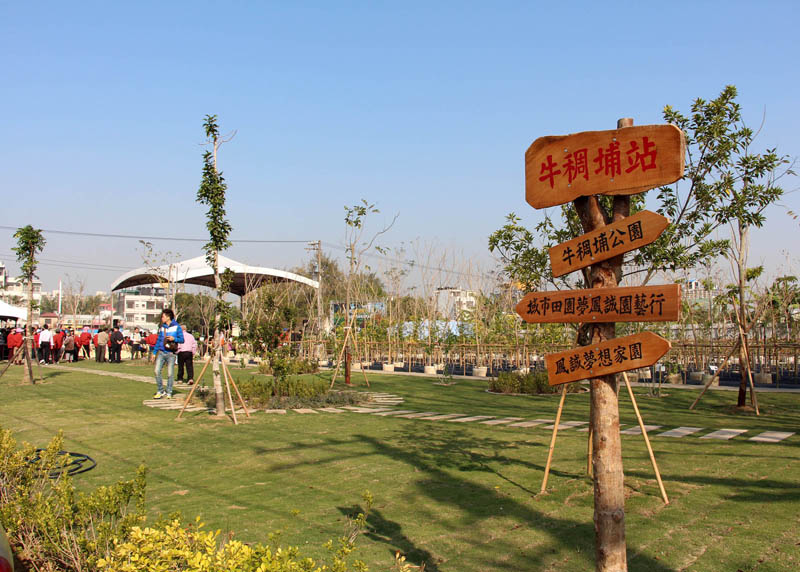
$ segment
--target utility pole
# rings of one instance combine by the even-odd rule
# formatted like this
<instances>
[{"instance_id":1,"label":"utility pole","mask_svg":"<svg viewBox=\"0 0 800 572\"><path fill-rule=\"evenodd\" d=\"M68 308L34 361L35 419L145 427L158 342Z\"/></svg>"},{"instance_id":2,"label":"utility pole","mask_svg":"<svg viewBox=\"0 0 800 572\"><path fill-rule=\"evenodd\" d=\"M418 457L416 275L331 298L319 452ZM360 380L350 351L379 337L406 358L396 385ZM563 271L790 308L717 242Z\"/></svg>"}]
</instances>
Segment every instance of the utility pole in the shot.
<instances>
[{"instance_id":1,"label":"utility pole","mask_svg":"<svg viewBox=\"0 0 800 572\"><path fill-rule=\"evenodd\" d=\"M322 263L321 240L310 242L306 250L316 252L316 279L318 283L316 294L317 315L316 320L316 339L318 343L318 350L319 348L319 343L322 337L322 300L321 296L322 282ZM317 357L322 357L318 355Z\"/></svg>"}]
</instances>

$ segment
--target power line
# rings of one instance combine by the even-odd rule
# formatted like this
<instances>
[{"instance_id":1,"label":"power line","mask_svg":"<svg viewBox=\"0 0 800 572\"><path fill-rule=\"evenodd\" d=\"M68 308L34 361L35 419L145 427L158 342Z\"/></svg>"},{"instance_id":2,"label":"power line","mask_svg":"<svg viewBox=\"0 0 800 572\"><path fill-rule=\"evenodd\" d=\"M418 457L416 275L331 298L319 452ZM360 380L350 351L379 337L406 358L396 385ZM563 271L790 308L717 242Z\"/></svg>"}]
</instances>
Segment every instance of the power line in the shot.
<instances>
[{"instance_id":1,"label":"power line","mask_svg":"<svg viewBox=\"0 0 800 572\"><path fill-rule=\"evenodd\" d=\"M172 241L195 242L208 242L207 238L170 237L115 234L96 233L47 229L38 229L45 233L52 234L106 238L132 239L137 240L155 240ZM258 239L230 239L235 243L305 243L314 242L311 240L280 240ZM0 225L0 229L17 231L18 227L6 226Z\"/></svg>"}]
</instances>

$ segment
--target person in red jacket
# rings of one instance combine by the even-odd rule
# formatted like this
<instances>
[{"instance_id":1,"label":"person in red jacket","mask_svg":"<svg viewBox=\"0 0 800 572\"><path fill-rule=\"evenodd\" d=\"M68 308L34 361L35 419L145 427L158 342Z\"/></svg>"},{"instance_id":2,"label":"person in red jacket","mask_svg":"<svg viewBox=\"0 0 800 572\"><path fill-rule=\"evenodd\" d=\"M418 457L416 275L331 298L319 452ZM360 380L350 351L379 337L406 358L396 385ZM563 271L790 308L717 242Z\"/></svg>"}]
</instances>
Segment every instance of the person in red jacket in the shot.
<instances>
[{"instance_id":1,"label":"person in red jacket","mask_svg":"<svg viewBox=\"0 0 800 572\"><path fill-rule=\"evenodd\" d=\"M22 330L19 327L7 336L7 342L9 354L9 362L14 358L13 364L22 365L22 352L15 356L16 350L22 346L23 339Z\"/></svg>"},{"instance_id":2,"label":"person in red jacket","mask_svg":"<svg viewBox=\"0 0 800 572\"><path fill-rule=\"evenodd\" d=\"M154 361L154 349L158 338L158 334L154 332L145 337L145 342L149 347L149 361Z\"/></svg>"},{"instance_id":3,"label":"person in red jacket","mask_svg":"<svg viewBox=\"0 0 800 572\"><path fill-rule=\"evenodd\" d=\"M91 356L90 351L90 347L92 336L87 327L80 335L80 344L83 349L85 359L89 359Z\"/></svg>"},{"instance_id":4,"label":"person in red jacket","mask_svg":"<svg viewBox=\"0 0 800 572\"><path fill-rule=\"evenodd\" d=\"M58 363L61 355L61 351L63 346L63 340L65 336L64 331L58 328L53 336L52 349L53 349L52 356L52 363Z\"/></svg>"}]
</instances>

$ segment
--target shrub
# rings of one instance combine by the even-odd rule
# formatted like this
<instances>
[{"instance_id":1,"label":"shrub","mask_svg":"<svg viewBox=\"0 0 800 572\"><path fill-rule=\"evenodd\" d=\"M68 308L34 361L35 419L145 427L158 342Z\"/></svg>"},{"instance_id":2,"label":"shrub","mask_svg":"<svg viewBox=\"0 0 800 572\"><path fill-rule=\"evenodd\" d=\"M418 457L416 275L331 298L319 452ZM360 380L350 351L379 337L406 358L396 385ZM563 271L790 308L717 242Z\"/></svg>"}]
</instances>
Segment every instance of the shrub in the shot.
<instances>
[{"instance_id":1,"label":"shrub","mask_svg":"<svg viewBox=\"0 0 800 572\"><path fill-rule=\"evenodd\" d=\"M145 468L140 466L134 479L100 487L88 494L76 491L71 478L65 471L69 458L59 453L63 445L63 435L57 435L44 451L37 453L34 447L27 444L19 448L10 430L0 430L0 518L20 561L33 570L90 570L98 559L107 556L117 539L125 536L144 519Z\"/></svg>"},{"instance_id":2,"label":"shrub","mask_svg":"<svg viewBox=\"0 0 800 572\"><path fill-rule=\"evenodd\" d=\"M157 523L151 527L134 527L126 538L117 541L108 556L97 561L97 569L101 572L137 572L143 570L154 572L184 571L189 572L320 572L325 571L346 572L350 570L367 571L366 565L356 559L350 566L346 557L354 550L354 538L343 535L336 544L330 541L326 546L331 553L331 564L317 563L312 558L302 556L298 547L282 548L273 544L278 535L270 535L270 543L249 545L232 539L220 542L220 531L205 531L199 518L195 525L185 525L179 517ZM363 528L361 513L354 521L359 526L356 538Z\"/></svg>"},{"instance_id":3,"label":"shrub","mask_svg":"<svg viewBox=\"0 0 800 572\"><path fill-rule=\"evenodd\" d=\"M238 384L242 395L249 405L255 408L294 408L314 406L339 405L354 404L363 401L364 397L356 392L346 392L330 391L327 382L321 379L311 379L303 377L289 377L282 379L275 377L252 376Z\"/></svg>"},{"instance_id":4,"label":"shrub","mask_svg":"<svg viewBox=\"0 0 800 572\"><path fill-rule=\"evenodd\" d=\"M71 459L59 453L63 445L63 435L57 435L45 450L38 453L34 447L26 444L19 449L10 431L0 429L0 522L6 530L13 549L24 570L48 572L74 572L92 570L103 572L136 572L143 570L154 572L335 572L366 571L366 566L359 560L349 561L357 538L366 528L366 522L373 500L368 490L363 493L365 508L353 517L347 517L342 537L324 544L329 552L330 563L318 562L303 556L297 547L282 548L277 544L278 535L270 535L266 544L247 545L230 537L220 540L220 532L205 531L199 520L193 525L184 524L179 516L157 521L152 526L144 527L145 469L140 467L134 479L100 487L88 494L77 492L65 470Z\"/></svg>"},{"instance_id":5,"label":"shrub","mask_svg":"<svg viewBox=\"0 0 800 572\"><path fill-rule=\"evenodd\" d=\"M489 390L496 393L513 394L550 394L562 391L559 386L550 386L548 382L547 371L536 371L525 374L517 372L500 372L497 378L493 378L489 380ZM579 391L579 384L567 384L567 392L575 392Z\"/></svg>"},{"instance_id":6,"label":"shrub","mask_svg":"<svg viewBox=\"0 0 800 572\"><path fill-rule=\"evenodd\" d=\"M318 362L314 360L309 360L290 355L286 349L278 349L268 354L266 359L259 364L258 369L259 373L267 375L272 375L282 379L292 375L311 373L317 373L319 369Z\"/></svg>"}]
</instances>

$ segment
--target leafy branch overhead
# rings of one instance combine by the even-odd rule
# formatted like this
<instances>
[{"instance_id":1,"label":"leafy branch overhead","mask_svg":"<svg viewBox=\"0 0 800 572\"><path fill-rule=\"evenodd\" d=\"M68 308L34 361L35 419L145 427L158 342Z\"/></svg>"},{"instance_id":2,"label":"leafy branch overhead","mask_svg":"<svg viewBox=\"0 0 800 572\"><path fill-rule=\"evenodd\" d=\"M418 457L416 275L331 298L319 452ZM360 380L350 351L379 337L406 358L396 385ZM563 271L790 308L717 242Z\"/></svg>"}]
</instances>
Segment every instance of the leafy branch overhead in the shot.
<instances>
[{"instance_id":1,"label":"leafy branch overhead","mask_svg":"<svg viewBox=\"0 0 800 572\"><path fill-rule=\"evenodd\" d=\"M232 244L229 238L232 228L230 222L226 219L225 200L225 194L227 186L221 172L216 169L216 157L219 147L223 141L220 137L216 115L207 115L205 119L204 130L213 150L205 152L203 156L203 165L202 180L197 193L196 202L208 206L206 226L211 239L203 247L206 254L206 261L213 267L216 263L217 252L228 249Z\"/></svg>"},{"instance_id":2,"label":"leafy branch overhead","mask_svg":"<svg viewBox=\"0 0 800 572\"><path fill-rule=\"evenodd\" d=\"M626 267L628 274L644 274L642 281L645 285L660 271L685 271L707 264L730 248L730 241L718 238L715 231L728 224L755 227L764 225L766 208L780 200L784 190L776 184L784 176L794 174L789 158L771 149L759 154L750 150L757 134L743 123L735 86L726 86L715 100L695 99L688 117L670 106L664 107L663 120L679 127L685 133L687 153L684 177L676 183L657 189L657 211L672 222L655 242L631 253ZM529 291L551 283L559 288L580 286L568 277L554 279L549 269L548 248L583 234L573 206L567 204L560 207L560 224L554 223L552 211L545 211L545 219L537 224L533 232L523 227L515 214L508 215L505 225L489 237L489 250L499 254L505 274ZM632 196L631 209L632 215L645 207L645 194ZM611 219L610 197L599 196L607 222Z\"/></svg>"}]
</instances>

